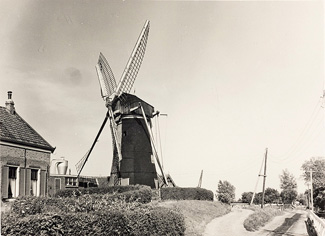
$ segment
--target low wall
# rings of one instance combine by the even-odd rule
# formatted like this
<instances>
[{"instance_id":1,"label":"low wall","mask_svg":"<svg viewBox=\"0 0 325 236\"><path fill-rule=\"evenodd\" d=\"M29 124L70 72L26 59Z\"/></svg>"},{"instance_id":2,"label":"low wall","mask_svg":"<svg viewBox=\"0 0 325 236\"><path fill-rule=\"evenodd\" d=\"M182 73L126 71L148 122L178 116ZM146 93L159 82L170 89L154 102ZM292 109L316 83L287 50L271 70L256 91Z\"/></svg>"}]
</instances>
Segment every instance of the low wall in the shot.
<instances>
[{"instance_id":1,"label":"low wall","mask_svg":"<svg viewBox=\"0 0 325 236\"><path fill-rule=\"evenodd\" d=\"M313 229L312 231L314 231L317 235L318 236L325 236L325 220L317 216L314 212L310 211L309 210L308 217L308 222Z\"/></svg>"}]
</instances>

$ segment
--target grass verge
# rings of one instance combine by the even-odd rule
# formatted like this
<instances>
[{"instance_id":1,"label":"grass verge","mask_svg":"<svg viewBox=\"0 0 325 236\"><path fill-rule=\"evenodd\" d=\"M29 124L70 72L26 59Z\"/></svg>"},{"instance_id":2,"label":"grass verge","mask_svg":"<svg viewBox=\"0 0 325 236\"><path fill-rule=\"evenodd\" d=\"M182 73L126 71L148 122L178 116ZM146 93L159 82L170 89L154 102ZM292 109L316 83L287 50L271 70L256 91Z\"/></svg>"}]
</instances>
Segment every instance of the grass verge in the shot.
<instances>
[{"instance_id":1,"label":"grass verge","mask_svg":"<svg viewBox=\"0 0 325 236\"><path fill-rule=\"evenodd\" d=\"M184 215L185 221L186 230L185 231L185 235L192 235L190 236L202 235L204 231L207 224L212 220L217 217L227 214L231 209L229 205L223 204L219 202L204 201L198 200L183 200L181 201L165 201L153 203L151 204L156 204L159 206L174 209L180 212Z\"/></svg>"},{"instance_id":2,"label":"grass verge","mask_svg":"<svg viewBox=\"0 0 325 236\"><path fill-rule=\"evenodd\" d=\"M283 214L283 212L278 209L271 208L269 207L270 208L259 209L255 209L254 213L253 213L250 215L248 217L244 222L243 224L245 229L248 231L255 231L264 226L276 216L279 215Z\"/></svg>"}]
</instances>

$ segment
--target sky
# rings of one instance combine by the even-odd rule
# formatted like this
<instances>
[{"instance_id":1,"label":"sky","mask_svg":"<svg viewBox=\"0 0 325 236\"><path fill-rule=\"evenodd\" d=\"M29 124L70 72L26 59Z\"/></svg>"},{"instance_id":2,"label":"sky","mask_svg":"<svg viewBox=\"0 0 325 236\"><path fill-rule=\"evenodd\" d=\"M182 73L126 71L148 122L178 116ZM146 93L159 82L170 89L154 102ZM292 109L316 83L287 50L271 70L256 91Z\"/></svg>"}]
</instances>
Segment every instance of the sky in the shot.
<instances>
[{"instance_id":1,"label":"sky","mask_svg":"<svg viewBox=\"0 0 325 236\"><path fill-rule=\"evenodd\" d=\"M67 0L50 1L42 0L13 1L1 0L0 9L0 97L3 107L7 98L7 91L12 91L17 113L21 116L56 149L51 158L65 157L68 161L72 174L76 174L75 165L85 154L90 147L100 127L106 113L106 108L101 96L95 67L100 51L105 55L118 82L145 21L150 19L150 31L145 55L132 92L167 116L161 116L159 120L162 160L165 172L170 174L179 187L197 187L203 169L202 187L216 192L219 180L227 180L236 187L236 200L243 192L254 191L266 148L268 148L266 186L280 190L279 176L285 168L297 178L299 192L303 192L307 187L302 179L301 164L312 157L325 157L324 108L322 98L324 83L324 6L323 1L211 1L207 2L185 1L79 1ZM112 159L111 134L107 125L82 173L83 175L106 176L110 174ZM262 191L262 181L260 177L257 192Z\"/></svg>"}]
</instances>

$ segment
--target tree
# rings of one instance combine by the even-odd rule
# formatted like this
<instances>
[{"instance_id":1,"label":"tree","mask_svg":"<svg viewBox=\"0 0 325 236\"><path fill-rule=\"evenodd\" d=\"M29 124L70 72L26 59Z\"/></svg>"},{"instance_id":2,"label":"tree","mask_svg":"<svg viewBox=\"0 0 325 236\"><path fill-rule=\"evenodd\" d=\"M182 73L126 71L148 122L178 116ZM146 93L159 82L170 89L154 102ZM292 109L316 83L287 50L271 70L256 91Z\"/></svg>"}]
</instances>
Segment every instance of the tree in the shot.
<instances>
[{"instance_id":1,"label":"tree","mask_svg":"<svg viewBox=\"0 0 325 236\"><path fill-rule=\"evenodd\" d=\"M275 189L271 188L267 188L265 191L265 203L271 203L269 204L276 202L278 202L280 197L280 196L279 192Z\"/></svg>"},{"instance_id":2,"label":"tree","mask_svg":"<svg viewBox=\"0 0 325 236\"><path fill-rule=\"evenodd\" d=\"M304 193L300 193L299 195L298 193L297 199L301 205L306 205L307 201L305 200L307 199L305 194Z\"/></svg>"},{"instance_id":3,"label":"tree","mask_svg":"<svg viewBox=\"0 0 325 236\"><path fill-rule=\"evenodd\" d=\"M297 183L294 176L286 169L284 170L283 171L281 176L280 174L280 187L282 190L287 189L296 189L297 187Z\"/></svg>"},{"instance_id":4,"label":"tree","mask_svg":"<svg viewBox=\"0 0 325 236\"><path fill-rule=\"evenodd\" d=\"M324 211L325 209L325 187L320 187L314 190L316 191L313 192L314 206L319 209Z\"/></svg>"},{"instance_id":5,"label":"tree","mask_svg":"<svg viewBox=\"0 0 325 236\"><path fill-rule=\"evenodd\" d=\"M285 169L280 176L280 187L282 190L281 194L280 195L283 202L283 203L288 204L292 204L295 200L298 194L296 188L297 190L297 183L294 176L292 174L291 175L287 169Z\"/></svg>"},{"instance_id":6,"label":"tree","mask_svg":"<svg viewBox=\"0 0 325 236\"><path fill-rule=\"evenodd\" d=\"M245 192L243 193L242 194L242 202L245 203L250 203L253 195L253 192Z\"/></svg>"},{"instance_id":7,"label":"tree","mask_svg":"<svg viewBox=\"0 0 325 236\"><path fill-rule=\"evenodd\" d=\"M262 203L262 197L263 193L261 192L257 193L256 192L253 202L254 204L258 205Z\"/></svg>"},{"instance_id":8,"label":"tree","mask_svg":"<svg viewBox=\"0 0 325 236\"><path fill-rule=\"evenodd\" d=\"M223 181L219 180L218 186L217 195L218 200L224 203L229 204L235 199L235 188L231 183L227 181Z\"/></svg>"},{"instance_id":9,"label":"tree","mask_svg":"<svg viewBox=\"0 0 325 236\"><path fill-rule=\"evenodd\" d=\"M325 158L320 157L316 158L314 157L309 160L304 162L301 168L303 171L303 177L306 183L310 183L310 170L314 171L313 172L312 174L313 178L313 188L316 189L321 187L325 187Z\"/></svg>"},{"instance_id":10,"label":"tree","mask_svg":"<svg viewBox=\"0 0 325 236\"><path fill-rule=\"evenodd\" d=\"M296 199L298 194L296 190L292 189L284 189L281 193L280 195L282 200L284 204L292 204Z\"/></svg>"}]
</instances>

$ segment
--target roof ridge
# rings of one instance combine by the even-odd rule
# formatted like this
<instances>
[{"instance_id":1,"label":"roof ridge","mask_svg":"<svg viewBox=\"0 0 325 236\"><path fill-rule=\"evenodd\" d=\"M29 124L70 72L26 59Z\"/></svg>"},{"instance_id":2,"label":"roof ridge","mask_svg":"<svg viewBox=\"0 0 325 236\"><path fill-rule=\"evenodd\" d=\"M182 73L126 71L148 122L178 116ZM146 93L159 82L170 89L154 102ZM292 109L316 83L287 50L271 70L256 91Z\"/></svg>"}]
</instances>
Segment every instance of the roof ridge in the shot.
<instances>
[{"instance_id":1,"label":"roof ridge","mask_svg":"<svg viewBox=\"0 0 325 236\"><path fill-rule=\"evenodd\" d=\"M43 136L39 134L36 130L31 127L28 122L26 122L16 111L15 114L16 115L32 130L42 139L43 139L43 140L47 145L53 149L52 153L53 152L55 152L53 151L57 148L55 147L54 147L47 142L43 137Z\"/></svg>"},{"instance_id":2,"label":"roof ridge","mask_svg":"<svg viewBox=\"0 0 325 236\"><path fill-rule=\"evenodd\" d=\"M12 138L6 137L8 134L3 136L3 132L1 135L1 139L15 143L25 143L25 145L37 146L42 147L47 150L49 150L53 153L56 148L49 144L36 130L32 128L30 124L26 121L16 112L14 113L16 114L10 114L5 107L1 106L0 105L1 112L3 116L3 127L7 129L8 128L9 133L14 136ZM22 134L20 133L25 131L23 130L27 131L27 136L32 139L24 139L24 133ZM20 129L16 127L12 127L11 124L15 126L15 125L22 128ZM10 116L14 120L9 120L11 119ZM10 119L7 121L6 123L6 119ZM9 124L8 122L14 122ZM6 114L8 115L3 115Z\"/></svg>"}]
</instances>

